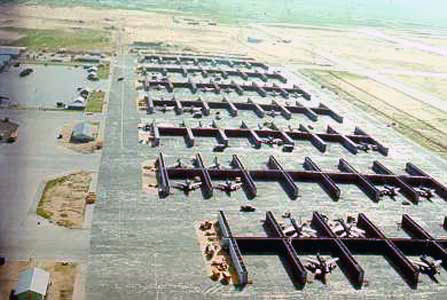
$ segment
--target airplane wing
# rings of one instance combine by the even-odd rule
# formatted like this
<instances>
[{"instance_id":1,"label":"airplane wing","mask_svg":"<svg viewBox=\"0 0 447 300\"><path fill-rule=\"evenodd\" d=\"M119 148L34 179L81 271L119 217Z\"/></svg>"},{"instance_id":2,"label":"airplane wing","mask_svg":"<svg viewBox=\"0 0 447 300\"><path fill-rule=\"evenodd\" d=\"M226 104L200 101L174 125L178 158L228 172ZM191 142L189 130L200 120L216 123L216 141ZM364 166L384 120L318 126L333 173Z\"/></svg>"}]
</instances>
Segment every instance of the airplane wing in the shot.
<instances>
[{"instance_id":1,"label":"airplane wing","mask_svg":"<svg viewBox=\"0 0 447 300\"><path fill-rule=\"evenodd\" d=\"M308 261L307 262L312 264L316 266L320 264L320 262L314 259L310 258L305 258L304 260Z\"/></svg>"},{"instance_id":2,"label":"airplane wing","mask_svg":"<svg viewBox=\"0 0 447 300\"><path fill-rule=\"evenodd\" d=\"M183 190L184 188L185 190L186 184L180 183L176 183L178 184L173 185L173 188L179 189Z\"/></svg>"},{"instance_id":3,"label":"airplane wing","mask_svg":"<svg viewBox=\"0 0 447 300\"><path fill-rule=\"evenodd\" d=\"M339 224L334 227L332 229L334 233L340 232L344 231L344 227L341 225Z\"/></svg>"},{"instance_id":4,"label":"airplane wing","mask_svg":"<svg viewBox=\"0 0 447 300\"><path fill-rule=\"evenodd\" d=\"M339 259L337 256L336 258L332 258L332 259L326 261L327 265L331 265L336 263Z\"/></svg>"},{"instance_id":5,"label":"airplane wing","mask_svg":"<svg viewBox=\"0 0 447 300\"><path fill-rule=\"evenodd\" d=\"M224 191L226 190L226 186L222 184L217 184L219 185L214 186L214 188L219 190Z\"/></svg>"},{"instance_id":6,"label":"airplane wing","mask_svg":"<svg viewBox=\"0 0 447 300\"><path fill-rule=\"evenodd\" d=\"M191 185L191 189L194 190L200 188L202 184L201 182L197 182L199 183L195 183Z\"/></svg>"},{"instance_id":7,"label":"airplane wing","mask_svg":"<svg viewBox=\"0 0 447 300\"><path fill-rule=\"evenodd\" d=\"M429 265L428 264L421 261L415 260L410 260L410 262L419 267L428 268L429 268Z\"/></svg>"}]
</instances>

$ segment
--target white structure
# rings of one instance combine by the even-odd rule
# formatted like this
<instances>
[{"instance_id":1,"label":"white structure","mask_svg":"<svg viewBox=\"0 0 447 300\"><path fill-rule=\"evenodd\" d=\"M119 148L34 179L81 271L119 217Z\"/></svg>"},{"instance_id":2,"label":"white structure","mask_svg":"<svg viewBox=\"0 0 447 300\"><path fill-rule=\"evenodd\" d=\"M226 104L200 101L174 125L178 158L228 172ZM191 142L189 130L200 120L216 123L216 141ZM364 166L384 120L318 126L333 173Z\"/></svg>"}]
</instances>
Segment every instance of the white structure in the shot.
<instances>
[{"instance_id":1,"label":"white structure","mask_svg":"<svg viewBox=\"0 0 447 300\"><path fill-rule=\"evenodd\" d=\"M19 280L17 285L15 289L14 295L19 299L44 299L47 292L50 277L49 273L41 269L37 268L33 268L25 271L20 274Z\"/></svg>"}]
</instances>

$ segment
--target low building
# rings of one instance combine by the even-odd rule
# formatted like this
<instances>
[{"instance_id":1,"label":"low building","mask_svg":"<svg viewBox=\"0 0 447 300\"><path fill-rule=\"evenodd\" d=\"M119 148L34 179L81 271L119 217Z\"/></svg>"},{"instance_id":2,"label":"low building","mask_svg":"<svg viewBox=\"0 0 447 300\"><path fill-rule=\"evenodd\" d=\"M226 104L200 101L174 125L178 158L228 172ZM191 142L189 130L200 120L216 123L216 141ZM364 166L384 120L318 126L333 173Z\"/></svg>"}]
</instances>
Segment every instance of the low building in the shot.
<instances>
[{"instance_id":1,"label":"low building","mask_svg":"<svg viewBox=\"0 0 447 300\"><path fill-rule=\"evenodd\" d=\"M67 105L67 109L74 110L81 110L85 109L86 103L86 98L79 96L73 101Z\"/></svg>"},{"instance_id":2,"label":"low building","mask_svg":"<svg viewBox=\"0 0 447 300\"><path fill-rule=\"evenodd\" d=\"M100 63L101 59L101 57L100 56L88 55L79 55L75 57L74 60L78 62L89 63Z\"/></svg>"},{"instance_id":3,"label":"low building","mask_svg":"<svg viewBox=\"0 0 447 300\"><path fill-rule=\"evenodd\" d=\"M74 126L72 132L70 140L70 142L75 143L87 143L95 140L94 135L94 126L88 123L84 122L83 123L79 123Z\"/></svg>"},{"instance_id":4,"label":"low building","mask_svg":"<svg viewBox=\"0 0 447 300\"><path fill-rule=\"evenodd\" d=\"M33 268L25 271L20 274L19 280L14 292L15 299L20 300L43 300L46 296L50 278L50 274L42 269L37 268Z\"/></svg>"},{"instance_id":5,"label":"low building","mask_svg":"<svg viewBox=\"0 0 447 300\"><path fill-rule=\"evenodd\" d=\"M14 47L4 46L0 46L0 56L4 55L8 55L15 59L16 58L18 58L21 54L23 52L27 49L23 47Z\"/></svg>"},{"instance_id":6,"label":"low building","mask_svg":"<svg viewBox=\"0 0 447 300\"><path fill-rule=\"evenodd\" d=\"M17 138L19 125L13 122L11 122L8 118L4 118L6 119L0 120L0 141L3 142L13 143Z\"/></svg>"}]
</instances>

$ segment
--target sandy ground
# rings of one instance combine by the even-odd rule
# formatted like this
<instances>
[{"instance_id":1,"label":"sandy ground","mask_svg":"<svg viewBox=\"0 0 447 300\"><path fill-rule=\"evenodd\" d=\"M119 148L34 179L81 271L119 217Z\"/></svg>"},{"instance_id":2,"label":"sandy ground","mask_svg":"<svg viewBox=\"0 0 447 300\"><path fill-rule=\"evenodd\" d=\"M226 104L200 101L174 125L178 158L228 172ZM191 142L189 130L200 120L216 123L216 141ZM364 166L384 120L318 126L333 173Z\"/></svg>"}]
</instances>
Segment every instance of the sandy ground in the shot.
<instances>
[{"instance_id":1,"label":"sandy ground","mask_svg":"<svg viewBox=\"0 0 447 300\"><path fill-rule=\"evenodd\" d=\"M80 228L84 221L84 217L86 202L86 198L88 194L89 187L91 180L91 174L87 172L78 172L59 178L57 178L58 182L45 190L40 201L38 209L42 209L48 215L50 220L60 226L63 226L69 228Z\"/></svg>"},{"instance_id":2,"label":"sandy ground","mask_svg":"<svg viewBox=\"0 0 447 300\"><path fill-rule=\"evenodd\" d=\"M93 141L86 143L74 143L70 142L72 131L74 124L70 124L65 126L64 127L61 131L62 138L60 140L60 145L67 148L77 152L82 153L88 154L101 149L103 144L102 141L101 141L97 139ZM98 135L97 131L94 135ZM98 130L98 127L96 126L96 130Z\"/></svg>"},{"instance_id":3,"label":"sandy ground","mask_svg":"<svg viewBox=\"0 0 447 300\"><path fill-rule=\"evenodd\" d=\"M207 274L212 281L219 281L222 285L230 284L237 285L238 281L238 276L233 267L231 259L226 251L221 247L220 243L221 237L218 222L217 222L207 220L195 225L199 246L205 262Z\"/></svg>"},{"instance_id":4,"label":"sandy ground","mask_svg":"<svg viewBox=\"0 0 447 300\"><path fill-rule=\"evenodd\" d=\"M156 175L155 160L150 160L142 163L142 188L144 192L151 194L157 194L158 190L158 185Z\"/></svg>"},{"instance_id":5,"label":"sandy ground","mask_svg":"<svg viewBox=\"0 0 447 300\"><path fill-rule=\"evenodd\" d=\"M4 265L0 267L0 299L9 299L9 293L16 285L18 281L20 273L32 267L38 267L50 273L50 281L51 283L47 295L47 300L67 300L72 299L73 291L76 275L79 272L77 263L67 263L47 261L35 261L9 261Z\"/></svg>"},{"instance_id":6,"label":"sandy ground","mask_svg":"<svg viewBox=\"0 0 447 300\"><path fill-rule=\"evenodd\" d=\"M436 151L443 156L447 156L447 144L445 138L447 134L447 117L445 113L385 86L375 81L365 77L354 76L348 73L319 71L311 73L318 77L317 81L324 82L323 84L338 93L343 98L350 99L355 104L384 120L389 126L393 126L400 132L406 135L420 144L432 150Z\"/></svg>"}]
</instances>

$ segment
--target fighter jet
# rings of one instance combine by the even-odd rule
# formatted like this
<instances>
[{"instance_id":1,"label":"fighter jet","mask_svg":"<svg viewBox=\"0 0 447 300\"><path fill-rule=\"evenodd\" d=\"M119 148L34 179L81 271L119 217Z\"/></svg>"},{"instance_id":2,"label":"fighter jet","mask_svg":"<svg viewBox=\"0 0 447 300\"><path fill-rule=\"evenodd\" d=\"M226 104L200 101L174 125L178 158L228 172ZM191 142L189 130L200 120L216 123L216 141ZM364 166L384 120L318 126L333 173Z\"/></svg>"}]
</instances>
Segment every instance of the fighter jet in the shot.
<instances>
[{"instance_id":1,"label":"fighter jet","mask_svg":"<svg viewBox=\"0 0 447 300\"><path fill-rule=\"evenodd\" d=\"M176 163L168 167L171 168L189 168L191 167L187 165L182 162L181 159L177 159Z\"/></svg>"},{"instance_id":2,"label":"fighter jet","mask_svg":"<svg viewBox=\"0 0 447 300\"><path fill-rule=\"evenodd\" d=\"M421 186L417 188L416 189L416 190L420 196L429 200L434 196L433 191L432 189Z\"/></svg>"},{"instance_id":3,"label":"fighter jet","mask_svg":"<svg viewBox=\"0 0 447 300\"><path fill-rule=\"evenodd\" d=\"M202 184L202 182L200 181L192 181L188 179L186 179L184 183L178 183L172 186L175 188L181 190L187 194L190 192L200 188Z\"/></svg>"},{"instance_id":4,"label":"fighter jet","mask_svg":"<svg viewBox=\"0 0 447 300\"><path fill-rule=\"evenodd\" d=\"M286 236L295 237L316 237L317 235L317 231L311 228L309 224L306 222L301 223L303 224L297 224L296 220L292 218L290 220L293 226L287 227L283 230L283 232Z\"/></svg>"},{"instance_id":5,"label":"fighter jet","mask_svg":"<svg viewBox=\"0 0 447 300\"><path fill-rule=\"evenodd\" d=\"M339 219L335 220L335 225L332 229L335 234L340 237L344 237L361 238L365 237L365 231L355 226L354 222L350 222L349 224L346 223L344 219Z\"/></svg>"},{"instance_id":6,"label":"fighter jet","mask_svg":"<svg viewBox=\"0 0 447 300\"><path fill-rule=\"evenodd\" d=\"M183 107L183 112L192 113L200 112L203 109L199 107L189 106L191 107Z\"/></svg>"},{"instance_id":7,"label":"fighter jet","mask_svg":"<svg viewBox=\"0 0 447 300\"><path fill-rule=\"evenodd\" d=\"M331 273L336 267L336 262L340 259L338 258L327 259L323 257L318 253L317 252L316 259L308 258L304 259L308 262L304 265L308 270L315 274L315 278L320 280L324 283L326 283L326 275Z\"/></svg>"},{"instance_id":8,"label":"fighter jet","mask_svg":"<svg viewBox=\"0 0 447 300\"><path fill-rule=\"evenodd\" d=\"M435 260L430 257L429 258L427 255L423 255L419 257L419 260L410 260L411 263L417 267L420 272L429 275L430 277L434 277L435 275L440 274L440 265L442 264L442 260Z\"/></svg>"},{"instance_id":9,"label":"fighter jet","mask_svg":"<svg viewBox=\"0 0 447 300\"><path fill-rule=\"evenodd\" d=\"M157 110L162 112L165 113L169 111L173 111L175 107L173 106L168 106L165 104L163 104L163 106L157 108Z\"/></svg>"},{"instance_id":10,"label":"fighter jet","mask_svg":"<svg viewBox=\"0 0 447 300\"><path fill-rule=\"evenodd\" d=\"M290 221L295 232L292 236L293 237L317 237L317 231L311 228L308 222L304 222L300 224L297 223L295 219L291 218ZM284 232L285 235L288 235L286 234L288 233ZM283 230L286 231L286 230L287 229Z\"/></svg>"},{"instance_id":11,"label":"fighter jet","mask_svg":"<svg viewBox=\"0 0 447 300\"><path fill-rule=\"evenodd\" d=\"M273 109L268 112L266 114L271 117L274 118L277 116L279 116L281 113Z\"/></svg>"},{"instance_id":12,"label":"fighter jet","mask_svg":"<svg viewBox=\"0 0 447 300\"><path fill-rule=\"evenodd\" d=\"M217 157L215 157L213 161L213 164L207 168L212 169L219 169L217 170L223 169L223 167L219 162Z\"/></svg>"},{"instance_id":13,"label":"fighter jet","mask_svg":"<svg viewBox=\"0 0 447 300\"><path fill-rule=\"evenodd\" d=\"M215 188L222 191L227 192L225 193L229 194L238 190L241 188L242 188L242 182L234 181L236 182L234 182L230 180L226 180L225 183L226 184L218 184Z\"/></svg>"},{"instance_id":14,"label":"fighter jet","mask_svg":"<svg viewBox=\"0 0 447 300\"><path fill-rule=\"evenodd\" d=\"M273 136L269 136L269 137L262 139L261 142L262 143L264 144L273 146L274 145L280 146L285 142L281 139L272 137Z\"/></svg>"},{"instance_id":15,"label":"fighter jet","mask_svg":"<svg viewBox=\"0 0 447 300\"><path fill-rule=\"evenodd\" d=\"M241 205L240 207L240 211L243 212L252 212L256 211L256 208L252 205L248 204L246 205Z\"/></svg>"},{"instance_id":16,"label":"fighter jet","mask_svg":"<svg viewBox=\"0 0 447 300\"><path fill-rule=\"evenodd\" d=\"M269 94L273 97L275 97L279 96L279 93L275 92L277 91L273 91Z\"/></svg>"},{"instance_id":17,"label":"fighter jet","mask_svg":"<svg viewBox=\"0 0 447 300\"><path fill-rule=\"evenodd\" d=\"M367 153L368 152L371 150L370 145L370 144L362 142L358 142L356 147L357 149L363 151Z\"/></svg>"},{"instance_id":18,"label":"fighter jet","mask_svg":"<svg viewBox=\"0 0 447 300\"><path fill-rule=\"evenodd\" d=\"M396 193L400 190L397 188L392 186L386 185L384 185L384 189L380 191L380 197L387 196L388 196L392 199L394 199L398 194Z\"/></svg>"}]
</instances>

